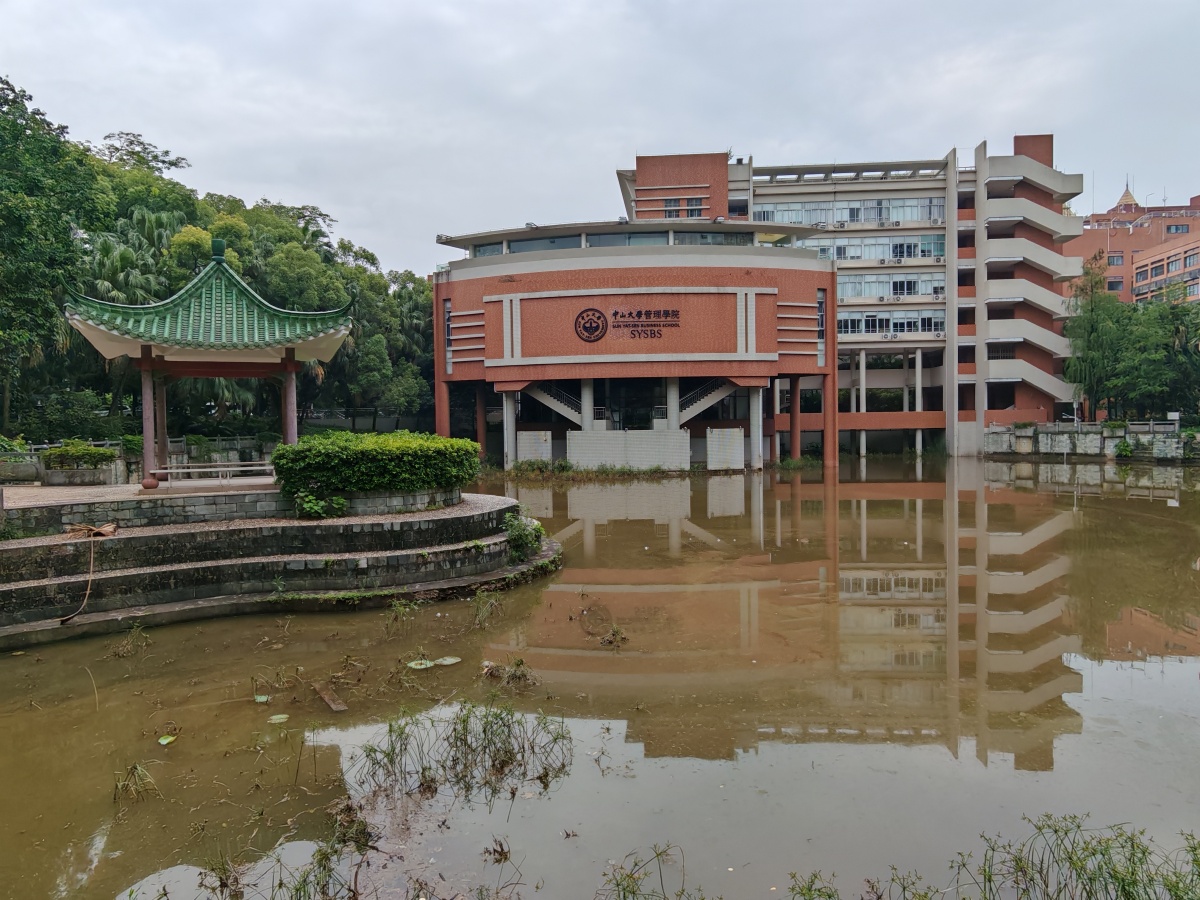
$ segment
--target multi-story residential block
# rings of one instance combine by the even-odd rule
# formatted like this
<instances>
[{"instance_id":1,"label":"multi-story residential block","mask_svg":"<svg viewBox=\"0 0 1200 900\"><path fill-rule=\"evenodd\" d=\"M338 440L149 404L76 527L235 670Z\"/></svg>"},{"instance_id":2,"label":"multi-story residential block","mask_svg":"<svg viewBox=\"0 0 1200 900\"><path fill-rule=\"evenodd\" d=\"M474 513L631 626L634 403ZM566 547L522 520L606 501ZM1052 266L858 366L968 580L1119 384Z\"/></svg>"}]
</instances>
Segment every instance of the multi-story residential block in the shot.
<instances>
[{"instance_id":1,"label":"multi-story residential block","mask_svg":"<svg viewBox=\"0 0 1200 900\"><path fill-rule=\"evenodd\" d=\"M1200 232L1159 244L1134 254L1130 266L1132 273L1132 293L1134 301L1143 301L1151 299L1166 299L1175 301L1200 299Z\"/></svg>"},{"instance_id":2,"label":"multi-story residential block","mask_svg":"<svg viewBox=\"0 0 1200 900\"><path fill-rule=\"evenodd\" d=\"M938 159L878 163L766 166L722 153L638 157L636 168L617 172L626 214L615 221L525 228L438 239L468 254L435 275L438 430L451 433L450 385L475 387L475 434L485 445L491 392L502 394L503 456L507 466L521 458L565 456L580 465L607 463L681 468L703 460L712 468L759 467L764 459L819 443L826 465L836 465L838 445L864 455L870 446L922 450L928 439L943 440L952 454L975 455L987 425L1052 420L1073 407L1074 389L1060 375L1068 346L1059 322L1066 314L1061 285L1081 273L1081 260L1062 254L1062 244L1083 232L1080 219L1064 214L1063 204L1082 190L1082 177L1054 169L1052 136L1017 136L1012 155L992 156L982 143L964 166L953 151Z\"/></svg>"},{"instance_id":3,"label":"multi-story residential block","mask_svg":"<svg viewBox=\"0 0 1200 900\"><path fill-rule=\"evenodd\" d=\"M1115 206L1102 213L1095 213L1083 218L1083 233L1066 244L1066 252L1087 260L1100 253L1106 268L1106 289L1124 302L1132 302L1143 297L1146 292L1134 290L1139 286L1135 279L1134 262L1161 245L1187 239L1190 234L1200 238L1200 196L1193 197L1187 205L1147 207L1139 204L1127 186Z\"/></svg>"}]
</instances>

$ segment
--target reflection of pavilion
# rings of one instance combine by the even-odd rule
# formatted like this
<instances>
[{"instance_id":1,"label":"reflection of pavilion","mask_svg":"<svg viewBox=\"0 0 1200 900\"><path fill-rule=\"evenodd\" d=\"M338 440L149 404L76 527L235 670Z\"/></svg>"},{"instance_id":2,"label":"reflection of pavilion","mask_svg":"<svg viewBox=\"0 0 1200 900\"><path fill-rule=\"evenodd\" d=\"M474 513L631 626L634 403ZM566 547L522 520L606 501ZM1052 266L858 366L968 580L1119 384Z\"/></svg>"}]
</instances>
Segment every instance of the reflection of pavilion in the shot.
<instances>
[{"instance_id":1,"label":"reflection of pavilion","mask_svg":"<svg viewBox=\"0 0 1200 900\"><path fill-rule=\"evenodd\" d=\"M1059 551L1073 514L1056 509L1053 496L990 488L977 478L979 467L967 464L942 482L770 483L770 475L734 476L738 482L678 479L655 483L571 488L564 494L519 492L567 549L563 578L546 589L543 607L491 653L518 652L562 695L583 693L595 714L622 715L644 703L654 714L629 717L629 739L645 741L647 755L724 756L762 740L942 743L957 755L962 738L973 739L981 762L994 753L1013 754L1017 768L1050 769L1056 735L1080 732L1081 719L1061 698L1082 688L1082 676L1062 664L1062 654L1080 652L1080 641L1065 625L1067 559ZM620 655L599 646L599 634L615 623L634 639Z\"/></svg>"}]
</instances>

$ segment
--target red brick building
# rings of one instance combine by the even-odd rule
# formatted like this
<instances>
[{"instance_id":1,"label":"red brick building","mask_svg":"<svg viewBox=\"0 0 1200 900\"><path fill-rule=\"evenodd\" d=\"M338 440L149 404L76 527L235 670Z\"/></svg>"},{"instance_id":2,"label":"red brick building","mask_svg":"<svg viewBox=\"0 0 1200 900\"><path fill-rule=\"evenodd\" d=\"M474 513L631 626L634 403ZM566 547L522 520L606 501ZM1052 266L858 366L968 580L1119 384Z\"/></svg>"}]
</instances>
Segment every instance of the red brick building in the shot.
<instances>
[{"instance_id":1,"label":"red brick building","mask_svg":"<svg viewBox=\"0 0 1200 900\"><path fill-rule=\"evenodd\" d=\"M1072 407L1073 387L1062 380L1062 283L1079 274L1081 261L1060 254L1060 245L1083 230L1078 219L1063 214L1063 203L1081 191L1083 178L1053 169L1053 138L1046 135L1017 137L1012 156L990 156L981 144L971 165L960 166L953 152L939 159L882 163L759 167L723 153L638 157L636 168L617 172L626 214L614 221L523 228L438 238L466 255L434 275L438 432L471 433L487 446L489 418L503 425L498 451L509 467L520 458L567 458L576 464L677 468L703 461L711 468L761 467L764 458L818 444L826 466L836 465L839 440L849 450L914 448L919 454L929 438L944 438L951 453L975 454L987 425L1049 420ZM451 415L474 399L474 423Z\"/></svg>"}]
</instances>

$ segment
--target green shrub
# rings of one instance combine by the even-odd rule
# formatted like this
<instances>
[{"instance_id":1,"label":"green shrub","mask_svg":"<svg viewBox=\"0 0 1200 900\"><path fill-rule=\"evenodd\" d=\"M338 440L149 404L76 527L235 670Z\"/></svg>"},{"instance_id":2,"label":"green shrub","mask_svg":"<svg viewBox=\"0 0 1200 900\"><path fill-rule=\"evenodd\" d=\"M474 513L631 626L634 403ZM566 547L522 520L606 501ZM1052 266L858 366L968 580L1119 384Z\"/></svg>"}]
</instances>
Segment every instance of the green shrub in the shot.
<instances>
[{"instance_id":1,"label":"green shrub","mask_svg":"<svg viewBox=\"0 0 1200 900\"><path fill-rule=\"evenodd\" d=\"M304 436L297 445L278 445L272 457L277 482L284 494L295 497L302 491L320 498L351 491L384 491L408 493L459 488L475 479L479 473L478 445L473 441L404 432L384 434L332 431Z\"/></svg>"},{"instance_id":2,"label":"green shrub","mask_svg":"<svg viewBox=\"0 0 1200 900\"><path fill-rule=\"evenodd\" d=\"M525 517L520 513L507 513L504 522L509 551L509 564L517 564L523 562L540 551L542 538L546 532L539 522Z\"/></svg>"},{"instance_id":3,"label":"green shrub","mask_svg":"<svg viewBox=\"0 0 1200 900\"><path fill-rule=\"evenodd\" d=\"M1113 430L1123 430L1127 428L1127 422L1123 420L1113 419L1106 419L1102 424L1104 429Z\"/></svg>"},{"instance_id":4,"label":"green shrub","mask_svg":"<svg viewBox=\"0 0 1200 900\"><path fill-rule=\"evenodd\" d=\"M1035 428L1037 423L1030 421L1014 422L1012 427L1015 429L1030 429Z\"/></svg>"},{"instance_id":5,"label":"green shrub","mask_svg":"<svg viewBox=\"0 0 1200 900\"><path fill-rule=\"evenodd\" d=\"M27 452L28 446L24 440L19 436L12 438L7 438L0 434L0 453Z\"/></svg>"},{"instance_id":6,"label":"green shrub","mask_svg":"<svg viewBox=\"0 0 1200 900\"><path fill-rule=\"evenodd\" d=\"M1133 454L1133 448L1130 442L1123 438L1117 443L1115 450L1115 456L1122 459L1131 458Z\"/></svg>"},{"instance_id":7,"label":"green shrub","mask_svg":"<svg viewBox=\"0 0 1200 900\"><path fill-rule=\"evenodd\" d=\"M94 469L111 462L117 458L116 451L108 448L94 447L82 440L69 439L63 441L61 447L47 449L41 453L43 464L47 469L73 469L77 468Z\"/></svg>"},{"instance_id":8,"label":"green shrub","mask_svg":"<svg viewBox=\"0 0 1200 900\"><path fill-rule=\"evenodd\" d=\"M207 436L196 434L187 434L185 440L189 457L199 463L208 463L212 461L213 455L213 448L212 441Z\"/></svg>"},{"instance_id":9,"label":"green shrub","mask_svg":"<svg viewBox=\"0 0 1200 900\"><path fill-rule=\"evenodd\" d=\"M274 432L266 431L257 433L256 437L260 450L264 450L269 446L274 446L278 444L282 441L282 435Z\"/></svg>"},{"instance_id":10,"label":"green shrub","mask_svg":"<svg viewBox=\"0 0 1200 900\"><path fill-rule=\"evenodd\" d=\"M141 435L127 434L121 436L122 452L123 456L129 459L139 459L143 452L143 439Z\"/></svg>"},{"instance_id":11,"label":"green shrub","mask_svg":"<svg viewBox=\"0 0 1200 900\"><path fill-rule=\"evenodd\" d=\"M346 513L349 505L347 498L337 496L326 498L320 498L310 493L302 491L295 495L294 500L298 514L302 518L326 518L342 516Z\"/></svg>"}]
</instances>

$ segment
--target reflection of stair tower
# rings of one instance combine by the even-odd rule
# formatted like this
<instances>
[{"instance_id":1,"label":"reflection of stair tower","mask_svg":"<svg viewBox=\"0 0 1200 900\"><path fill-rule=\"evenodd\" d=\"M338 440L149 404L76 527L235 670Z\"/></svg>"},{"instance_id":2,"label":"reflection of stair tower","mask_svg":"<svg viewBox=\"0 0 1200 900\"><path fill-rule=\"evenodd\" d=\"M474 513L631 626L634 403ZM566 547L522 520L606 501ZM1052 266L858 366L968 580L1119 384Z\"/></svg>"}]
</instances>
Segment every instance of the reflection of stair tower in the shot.
<instances>
[{"instance_id":1,"label":"reflection of stair tower","mask_svg":"<svg viewBox=\"0 0 1200 900\"><path fill-rule=\"evenodd\" d=\"M1062 663L1062 655L1081 651L1080 636L1068 633L1064 621L1067 605L1065 580L1070 568L1069 559L1059 552L1061 535L1072 526L1072 513L1054 509L1052 496L1003 490L986 493L983 483L959 507L973 523L956 529L960 557L974 562L959 569L964 656L974 656L977 756L986 763L991 752L1012 753L1017 768L1047 770L1053 767L1053 738L1060 733L1078 733L1081 727L1078 714L1062 701L1062 695L1082 690L1082 676Z\"/></svg>"}]
</instances>

